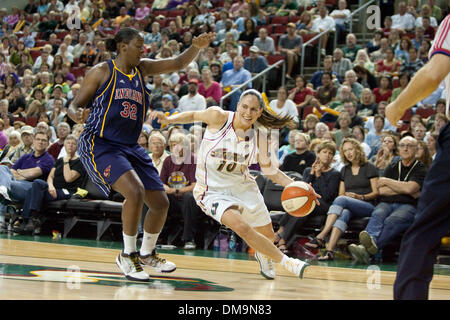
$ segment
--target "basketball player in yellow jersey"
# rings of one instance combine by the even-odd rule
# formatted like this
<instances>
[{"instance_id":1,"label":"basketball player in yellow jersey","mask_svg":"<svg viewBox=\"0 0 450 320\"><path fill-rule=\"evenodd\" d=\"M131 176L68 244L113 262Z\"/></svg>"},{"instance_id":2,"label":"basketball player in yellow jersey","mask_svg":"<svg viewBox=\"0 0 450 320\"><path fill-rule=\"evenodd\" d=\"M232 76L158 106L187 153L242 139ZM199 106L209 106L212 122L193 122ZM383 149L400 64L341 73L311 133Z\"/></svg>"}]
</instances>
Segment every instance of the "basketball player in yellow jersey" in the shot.
<instances>
[{"instance_id":1,"label":"basketball player in yellow jersey","mask_svg":"<svg viewBox=\"0 0 450 320\"><path fill-rule=\"evenodd\" d=\"M274 233L270 216L254 179L250 176L248 167L257 160L261 167L263 174L274 182L284 187L294 181L279 170L274 159L270 158L268 153L267 128L278 128L283 127L293 121L290 117L278 118L274 116L264 108L263 98L258 91L251 89L242 93L237 108L236 112L225 111L217 107L213 107L200 111L185 112L167 117L161 112L152 112L150 116L152 120L157 118L162 125L175 124L185 124L200 121L206 123L207 127L197 157L197 162L196 176L197 182L194 193L197 202L204 212L220 223L235 231L247 244L256 250L255 256L260 265L261 273L266 279L274 279L275 273L273 262L280 263L288 270L301 278L305 269L308 265L306 262L288 257L281 252L273 243L274 239Z\"/></svg>"}]
</instances>

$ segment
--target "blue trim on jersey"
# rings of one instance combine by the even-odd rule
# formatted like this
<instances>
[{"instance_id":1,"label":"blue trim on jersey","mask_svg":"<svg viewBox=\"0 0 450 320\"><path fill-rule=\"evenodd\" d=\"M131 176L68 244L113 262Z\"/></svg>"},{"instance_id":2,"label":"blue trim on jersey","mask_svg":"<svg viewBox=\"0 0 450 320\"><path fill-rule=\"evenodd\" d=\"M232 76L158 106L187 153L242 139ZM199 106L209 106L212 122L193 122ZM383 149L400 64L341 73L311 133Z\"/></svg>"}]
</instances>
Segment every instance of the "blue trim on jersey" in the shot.
<instances>
[{"instance_id":1,"label":"blue trim on jersey","mask_svg":"<svg viewBox=\"0 0 450 320\"><path fill-rule=\"evenodd\" d=\"M434 54L442 54L447 56L450 57L450 51L448 51L444 49L438 49L434 51L430 54L430 59L432 58Z\"/></svg>"}]
</instances>

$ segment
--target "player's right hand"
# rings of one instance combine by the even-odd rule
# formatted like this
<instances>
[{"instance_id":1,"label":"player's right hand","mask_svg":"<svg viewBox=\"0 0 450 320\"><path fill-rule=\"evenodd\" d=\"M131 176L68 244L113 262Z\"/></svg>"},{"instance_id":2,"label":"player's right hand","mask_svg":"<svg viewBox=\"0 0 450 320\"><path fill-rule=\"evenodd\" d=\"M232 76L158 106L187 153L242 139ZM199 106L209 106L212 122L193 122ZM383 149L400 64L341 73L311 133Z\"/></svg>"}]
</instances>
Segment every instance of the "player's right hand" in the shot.
<instances>
[{"instance_id":1,"label":"player's right hand","mask_svg":"<svg viewBox=\"0 0 450 320\"><path fill-rule=\"evenodd\" d=\"M392 102L386 107L385 116L391 125L398 127L400 127L399 122L402 117L403 117L404 111L394 102Z\"/></svg>"},{"instance_id":2,"label":"player's right hand","mask_svg":"<svg viewBox=\"0 0 450 320\"><path fill-rule=\"evenodd\" d=\"M72 119L77 123L81 123L81 124L85 123L89 115L90 111L90 109L86 108L78 108L76 112L76 119Z\"/></svg>"},{"instance_id":3,"label":"player's right hand","mask_svg":"<svg viewBox=\"0 0 450 320\"><path fill-rule=\"evenodd\" d=\"M158 111L152 111L149 116L149 119L153 121L153 120L158 119L157 122L161 124L161 126L164 126L169 124L169 122L166 115L162 112Z\"/></svg>"}]
</instances>

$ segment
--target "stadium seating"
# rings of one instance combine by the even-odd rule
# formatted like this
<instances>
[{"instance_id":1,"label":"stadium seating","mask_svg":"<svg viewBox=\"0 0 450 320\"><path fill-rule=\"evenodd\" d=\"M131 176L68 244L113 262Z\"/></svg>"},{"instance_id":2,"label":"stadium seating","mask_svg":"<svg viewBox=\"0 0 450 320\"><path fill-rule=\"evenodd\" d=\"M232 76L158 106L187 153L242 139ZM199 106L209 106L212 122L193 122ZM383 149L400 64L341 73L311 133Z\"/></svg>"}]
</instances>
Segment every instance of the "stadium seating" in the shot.
<instances>
[{"instance_id":1,"label":"stadium seating","mask_svg":"<svg viewBox=\"0 0 450 320\"><path fill-rule=\"evenodd\" d=\"M287 29L287 25L283 24L277 24L273 26L273 33L276 34L283 35L285 34Z\"/></svg>"},{"instance_id":2,"label":"stadium seating","mask_svg":"<svg viewBox=\"0 0 450 320\"><path fill-rule=\"evenodd\" d=\"M185 11L183 10L170 10L168 14L168 17L172 17L183 16Z\"/></svg>"},{"instance_id":3,"label":"stadium seating","mask_svg":"<svg viewBox=\"0 0 450 320\"><path fill-rule=\"evenodd\" d=\"M286 58L282 55L269 55L268 57L267 55L267 60L269 65L272 65L281 60L283 60Z\"/></svg>"},{"instance_id":4,"label":"stadium seating","mask_svg":"<svg viewBox=\"0 0 450 320\"><path fill-rule=\"evenodd\" d=\"M271 24L287 25L287 24L289 21L289 16L273 16L271 20Z\"/></svg>"},{"instance_id":5,"label":"stadium seating","mask_svg":"<svg viewBox=\"0 0 450 320\"><path fill-rule=\"evenodd\" d=\"M409 109L406 111L405 112L402 118L400 119L403 121L409 122L411 118L412 114L412 111L413 110Z\"/></svg>"},{"instance_id":6,"label":"stadium seating","mask_svg":"<svg viewBox=\"0 0 450 320\"><path fill-rule=\"evenodd\" d=\"M419 115L423 118L425 119L435 114L435 110L432 108L417 108L415 112L415 114Z\"/></svg>"}]
</instances>

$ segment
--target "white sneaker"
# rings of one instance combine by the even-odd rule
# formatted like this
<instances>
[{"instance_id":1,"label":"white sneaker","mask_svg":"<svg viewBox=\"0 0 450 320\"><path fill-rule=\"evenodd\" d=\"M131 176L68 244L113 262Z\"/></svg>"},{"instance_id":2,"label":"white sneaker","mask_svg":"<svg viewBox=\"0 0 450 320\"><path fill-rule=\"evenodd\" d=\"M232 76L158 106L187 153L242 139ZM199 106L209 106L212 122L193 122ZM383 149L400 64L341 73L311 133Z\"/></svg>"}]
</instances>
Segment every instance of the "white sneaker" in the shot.
<instances>
[{"instance_id":1,"label":"white sneaker","mask_svg":"<svg viewBox=\"0 0 450 320\"><path fill-rule=\"evenodd\" d=\"M186 242L183 248L185 250L195 250L196 248L196 244L192 241L188 241L190 242Z\"/></svg>"},{"instance_id":2,"label":"white sneaker","mask_svg":"<svg viewBox=\"0 0 450 320\"><path fill-rule=\"evenodd\" d=\"M174 263L160 257L159 256L156 252L156 250L153 250L152 254L142 256L140 254L139 259L142 264L145 265L152 267L155 271L163 273L168 273L172 272L176 270L176 266Z\"/></svg>"},{"instance_id":3,"label":"white sneaker","mask_svg":"<svg viewBox=\"0 0 450 320\"><path fill-rule=\"evenodd\" d=\"M296 275L300 278L303 278L303 274L305 270L309 265L308 263L301 260L292 258L288 258L283 265L287 270Z\"/></svg>"},{"instance_id":4,"label":"white sneaker","mask_svg":"<svg viewBox=\"0 0 450 320\"><path fill-rule=\"evenodd\" d=\"M9 196L8 191L6 187L7 186L0 186L0 195L4 197L6 200L11 201L11 198Z\"/></svg>"},{"instance_id":5,"label":"white sneaker","mask_svg":"<svg viewBox=\"0 0 450 320\"><path fill-rule=\"evenodd\" d=\"M129 255L122 252L117 256L116 261L117 264L128 280L137 281L149 281L150 279L147 273L145 273L139 261L139 256L138 252L134 252Z\"/></svg>"},{"instance_id":6,"label":"white sneaker","mask_svg":"<svg viewBox=\"0 0 450 320\"><path fill-rule=\"evenodd\" d=\"M269 280L271 280L275 279L276 274L274 265L273 260L272 260L266 256L256 251L255 253L255 257L258 262L260 266L260 272L262 276Z\"/></svg>"},{"instance_id":7,"label":"white sneaker","mask_svg":"<svg viewBox=\"0 0 450 320\"><path fill-rule=\"evenodd\" d=\"M366 264L370 264L370 260L371 260L370 256L366 249L363 245L350 244L348 247L348 249L353 258L358 262L361 262Z\"/></svg>"}]
</instances>

